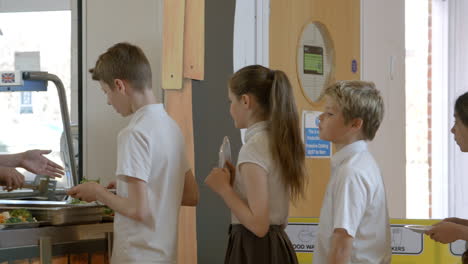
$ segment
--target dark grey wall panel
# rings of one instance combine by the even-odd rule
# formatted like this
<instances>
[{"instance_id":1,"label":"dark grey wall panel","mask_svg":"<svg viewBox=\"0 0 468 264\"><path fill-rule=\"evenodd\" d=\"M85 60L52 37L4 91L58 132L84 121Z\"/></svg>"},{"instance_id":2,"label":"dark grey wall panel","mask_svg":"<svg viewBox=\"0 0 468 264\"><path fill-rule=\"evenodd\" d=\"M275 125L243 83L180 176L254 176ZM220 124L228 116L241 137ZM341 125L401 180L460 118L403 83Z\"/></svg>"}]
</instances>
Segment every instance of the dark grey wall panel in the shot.
<instances>
[{"instance_id":1,"label":"dark grey wall panel","mask_svg":"<svg viewBox=\"0 0 468 264\"><path fill-rule=\"evenodd\" d=\"M233 37L235 0L206 0L205 8L205 81L193 81L193 114L196 176L200 187L200 200L197 211L198 264L214 264L223 263L228 238L227 233L230 222L230 212L222 200L202 182L214 166L217 166L218 151L223 137L227 135L230 139L234 158L236 161L241 142L239 130L235 128L229 113L229 102L227 96L227 82L233 71Z\"/></svg>"}]
</instances>

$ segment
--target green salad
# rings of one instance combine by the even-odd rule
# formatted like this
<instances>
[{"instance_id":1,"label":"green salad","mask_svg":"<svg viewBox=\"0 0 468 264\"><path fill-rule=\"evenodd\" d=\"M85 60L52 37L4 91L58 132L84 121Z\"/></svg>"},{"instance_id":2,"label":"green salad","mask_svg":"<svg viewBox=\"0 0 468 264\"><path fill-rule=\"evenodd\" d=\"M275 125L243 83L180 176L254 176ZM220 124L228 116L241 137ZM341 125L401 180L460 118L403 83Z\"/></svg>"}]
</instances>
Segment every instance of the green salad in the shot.
<instances>
[{"instance_id":1,"label":"green salad","mask_svg":"<svg viewBox=\"0 0 468 264\"><path fill-rule=\"evenodd\" d=\"M14 209L14 210L2 212L0 215L0 223L12 224L19 223L28 223L37 222L37 221L28 210L24 209Z\"/></svg>"}]
</instances>

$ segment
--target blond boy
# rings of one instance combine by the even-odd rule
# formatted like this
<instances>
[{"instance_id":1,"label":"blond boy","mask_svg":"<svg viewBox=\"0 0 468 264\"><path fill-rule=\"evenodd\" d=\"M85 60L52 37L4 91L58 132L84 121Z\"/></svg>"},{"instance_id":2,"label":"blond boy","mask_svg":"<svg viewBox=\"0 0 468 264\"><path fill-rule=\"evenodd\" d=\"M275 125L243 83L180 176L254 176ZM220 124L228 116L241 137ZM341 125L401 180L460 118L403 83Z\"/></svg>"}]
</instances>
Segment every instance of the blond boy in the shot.
<instances>
[{"instance_id":1,"label":"blond boy","mask_svg":"<svg viewBox=\"0 0 468 264\"><path fill-rule=\"evenodd\" d=\"M162 104L156 104L156 99L151 88L152 78L149 62L141 49L128 43L118 43L109 49L99 57L94 68L90 70L93 79L99 81L103 91L107 96L107 103L123 116L132 116L128 126L121 130L117 139L118 145L116 179L116 196L98 183L86 183L72 188L68 194L89 202L97 200L107 205L116 212L114 224L114 244L111 263L115 264L142 263L176 263L177 234L179 209L180 205L195 205L198 200L198 188L186 158L183 136L178 126L165 111Z\"/></svg>"},{"instance_id":2,"label":"blond boy","mask_svg":"<svg viewBox=\"0 0 468 264\"><path fill-rule=\"evenodd\" d=\"M391 244L390 229L384 184L377 164L368 150L366 141L373 140L382 120L384 110L382 98L373 83L358 81L340 81L327 88L325 92L326 103L324 112L320 117L320 138L334 143L337 151L331 159L332 171L321 210L319 229L316 245L316 252L314 256L314 264L356 263L363 264L386 264L391 262Z\"/></svg>"}]
</instances>

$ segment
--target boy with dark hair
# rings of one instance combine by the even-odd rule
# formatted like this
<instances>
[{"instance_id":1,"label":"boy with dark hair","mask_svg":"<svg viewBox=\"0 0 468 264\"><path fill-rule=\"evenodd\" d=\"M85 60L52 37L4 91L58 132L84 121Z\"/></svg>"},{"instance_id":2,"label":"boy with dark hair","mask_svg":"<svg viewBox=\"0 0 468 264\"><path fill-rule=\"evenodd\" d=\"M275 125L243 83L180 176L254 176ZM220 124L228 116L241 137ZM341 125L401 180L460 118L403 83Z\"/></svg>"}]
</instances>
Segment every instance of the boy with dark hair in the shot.
<instances>
[{"instance_id":1,"label":"boy with dark hair","mask_svg":"<svg viewBox=\"0 0 468 264\"><path fill-rule=\"evenodd\" d=\"M90 70L93 79L99 81L103 91L107 96L107 103L123 116L132 116L128 126L119 132L118 139L117 178L116 183L117 193L115 195L99 184L91 182L74 187L68 193L74 197L87 201L101 201L116 212L114 223L114 245L112 259L112 264L125 263L176 263L176 256L179 209L180 205L195 205L198 201L198 188L186 158L183 134L177 124L166 112L162 104L156 104L156 98L151 88L152 76L148 60L140 48L127 43L118 43L99 56L95 67Z\"/></svg>"}]
</instances>

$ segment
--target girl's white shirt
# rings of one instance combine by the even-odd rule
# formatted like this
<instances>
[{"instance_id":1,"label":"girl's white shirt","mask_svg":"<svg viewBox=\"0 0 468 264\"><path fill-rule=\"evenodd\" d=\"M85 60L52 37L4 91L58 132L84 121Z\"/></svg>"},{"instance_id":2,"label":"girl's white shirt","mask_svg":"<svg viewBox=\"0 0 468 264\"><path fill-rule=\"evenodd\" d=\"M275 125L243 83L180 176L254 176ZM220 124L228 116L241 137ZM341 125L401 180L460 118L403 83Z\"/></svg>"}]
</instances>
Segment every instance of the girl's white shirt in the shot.
<instances>
[{"instance_id":1,"label":"girl's white shirt","mask_svg":"<svg viewBox=\"0 0 468 264\"><path fill-rule=\"evenodd\" d=\"M235 191L239 194L240 198L248 204L246 194L245 178L249 176L240 174L239 166L244 163L252 163L261 167L267 172L268 190L269 212L270 225L281 225L287 223L289 208L290 197L288 188L285 185L282 180L280 168L273 162L272 155L270 150L268 129L269 123L268 121L263 121L254 124L247 129L245 135L245 142L240 151L236 168L237 172L234 186ZM231 220L232 224L240 224L240 221L236 218L234 214L231 214Z\"/></svg>"}]
</instances>

